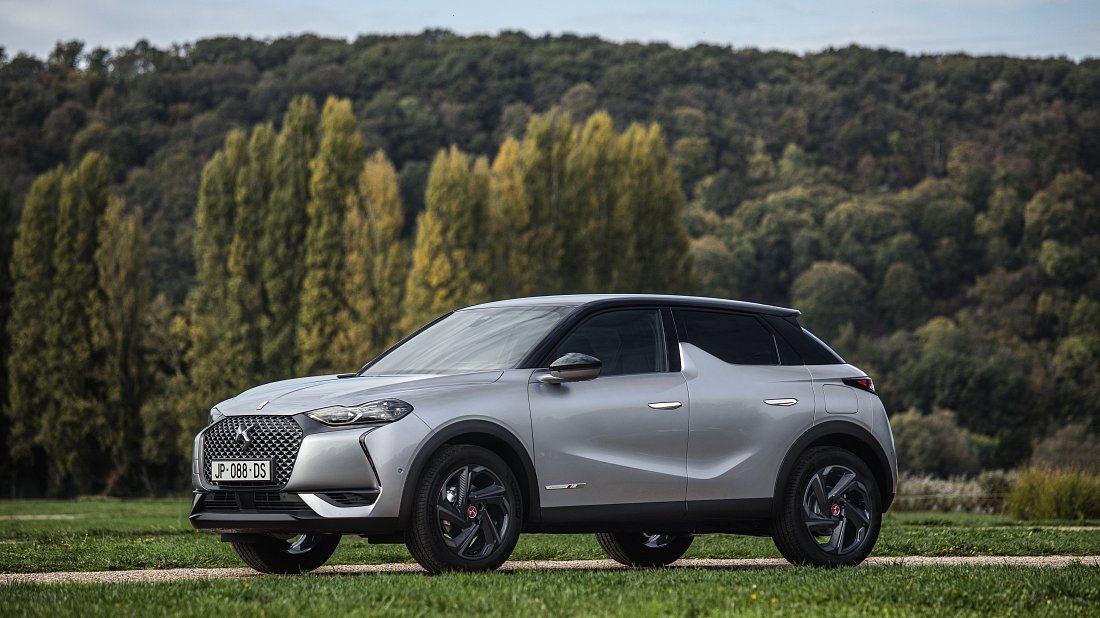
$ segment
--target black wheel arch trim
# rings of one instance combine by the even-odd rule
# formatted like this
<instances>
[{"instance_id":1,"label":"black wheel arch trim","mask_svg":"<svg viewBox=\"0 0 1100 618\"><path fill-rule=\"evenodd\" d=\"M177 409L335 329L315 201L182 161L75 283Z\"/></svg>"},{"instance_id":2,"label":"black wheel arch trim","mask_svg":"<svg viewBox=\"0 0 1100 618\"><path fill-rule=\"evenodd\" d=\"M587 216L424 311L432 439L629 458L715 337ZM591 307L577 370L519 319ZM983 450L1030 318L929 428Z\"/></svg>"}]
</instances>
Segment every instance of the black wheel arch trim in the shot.
<instances>
[{"instance_id":1,"label":"black wheel arch trim","mask_svg":"<svg viewBox=\"0 0 1100 618\"><path fill-rule=\"evenodd\" d=\"M774 509L782 508L782 492L799 457L810 446L827 445L850 449L854 443L864 452L852 451L855 455L865 460L876 476L883 502L881 511L886 512L894 500L896 489L892 467L884 451L872 434L865 429L849 421L836 419L823 421L812 426L798 437L788 450L779 469L775 482L772 505Z\"/></svg>"},{"instance_id":2,"label":"black wheel arch trim","mask_svg":"<svg viewBox=\"0 0 1100 618\"><path fill-rule=\"evenodd\" d=\"M444 445L466 443L489 448L486 444L478 442L476 436L489 436L500 442L509 449L510 453L497 453L511 466L519 465L520 470L512 470L523 490L523 522L538 522L540 518L540 500L535 469L529 453L515 434L501 425L485 420L464 420L446 426L436 431L419 448L404 479L399 515L403 528L411 520L416 483L433 455ZM459 439L465 436L475 438L470 443Z\"/></svg>"}]
</instances>

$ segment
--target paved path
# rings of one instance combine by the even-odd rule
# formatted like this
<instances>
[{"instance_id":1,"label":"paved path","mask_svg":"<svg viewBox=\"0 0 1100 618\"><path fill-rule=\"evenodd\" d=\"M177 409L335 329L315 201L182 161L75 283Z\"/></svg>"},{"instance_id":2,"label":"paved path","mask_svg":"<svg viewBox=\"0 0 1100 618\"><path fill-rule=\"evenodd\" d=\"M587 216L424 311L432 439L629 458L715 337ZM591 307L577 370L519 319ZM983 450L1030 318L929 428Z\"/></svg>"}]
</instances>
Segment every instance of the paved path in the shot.
<instances>
[{"instance_id":1,"label":"paved path","mask_svg":"<svg viewBox=\"0 0 1100 618\"><path fill-rule=\"evenodd\" d=\"M63 572L0 574L0 584L25 583L65 583L70 582L103 583L157 582L212 578L246 578L258 576L256 572L247 568L178 568L172 569L90 572ZM887 565L925 566L930 565L998 565L1036 567L1062 567L1075 563L1100 567L1100 555L1092 556L989 556L967 557L871 557L864 564L878 566ZM673 564L671 568L747 569L789 567L789 563L781 559L683 559ZM506 563L500 570L581 570L625 568L611 560L535 561L511 561ZM423 573L422 569L413 562L369 565L341 565L322 567L317 574Z\"/></svg>"}]
</instances>

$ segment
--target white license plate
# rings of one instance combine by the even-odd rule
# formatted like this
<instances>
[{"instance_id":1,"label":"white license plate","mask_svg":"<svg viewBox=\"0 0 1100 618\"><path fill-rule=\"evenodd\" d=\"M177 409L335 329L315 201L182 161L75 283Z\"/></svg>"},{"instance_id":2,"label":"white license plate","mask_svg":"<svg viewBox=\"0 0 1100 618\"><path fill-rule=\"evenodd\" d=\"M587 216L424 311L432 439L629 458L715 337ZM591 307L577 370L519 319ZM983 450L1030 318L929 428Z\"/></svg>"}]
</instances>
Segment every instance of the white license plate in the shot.
<instances>
[{"instance_id":1,"label":"white license plate","mask_svg":"<svg viewBox=\"0 0 1100 618\"><path fill-rule=\"evenodd\" d=\"M211 460L211 481L217 482L254 481L270 481L272 477L271 460Z\"/></svg>"}]
</instances>

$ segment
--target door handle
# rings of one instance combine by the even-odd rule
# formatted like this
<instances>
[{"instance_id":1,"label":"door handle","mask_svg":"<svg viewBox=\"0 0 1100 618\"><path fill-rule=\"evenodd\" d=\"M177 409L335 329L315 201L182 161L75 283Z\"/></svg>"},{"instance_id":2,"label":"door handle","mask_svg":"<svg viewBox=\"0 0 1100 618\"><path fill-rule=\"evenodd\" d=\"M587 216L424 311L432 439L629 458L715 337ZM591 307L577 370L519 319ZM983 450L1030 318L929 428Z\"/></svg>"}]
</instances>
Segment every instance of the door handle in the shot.
<instances>
[{"instance_id":1,"label":"door handle","mask_svg":"<svg viewBox=\"0 0 1100 618\"><path fill-rule=\"evenodd\" d=\"M765 399L764 402L765 404L773 406L791 406L797 404L798 400L795 398L779 398L777 399Z\"/></svg>"},{"instance_id":2,"label":"door handle","mask_svg":"<svg viewBox=\"0 0 1100 618\"><path fill-rule=\"evenodd\" d=\"M658 410L674 410L678 409L682 406L682 402L659 402L649 403L648 405L651 409Z\"/></svg>"}]
</instances>

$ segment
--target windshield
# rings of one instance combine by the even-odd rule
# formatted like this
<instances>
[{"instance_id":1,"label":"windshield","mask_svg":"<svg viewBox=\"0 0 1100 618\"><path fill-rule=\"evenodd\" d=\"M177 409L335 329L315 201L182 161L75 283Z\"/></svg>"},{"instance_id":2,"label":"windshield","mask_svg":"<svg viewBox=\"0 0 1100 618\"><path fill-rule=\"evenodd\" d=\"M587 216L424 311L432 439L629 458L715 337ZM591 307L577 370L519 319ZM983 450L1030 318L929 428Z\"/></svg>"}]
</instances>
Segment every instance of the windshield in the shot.
<instances>
[{"instance_id":1,"label":"windshield","mask_svg":"<svg viewBox=\"0 0 1100 618\"><path fill-rule=\"evenodd\" d=\"M573 307L508 307L469 309L454 312L421 332L370 365L361 375L428 374L450 374L513 368Z\"/></svg>"}]
</instances>

